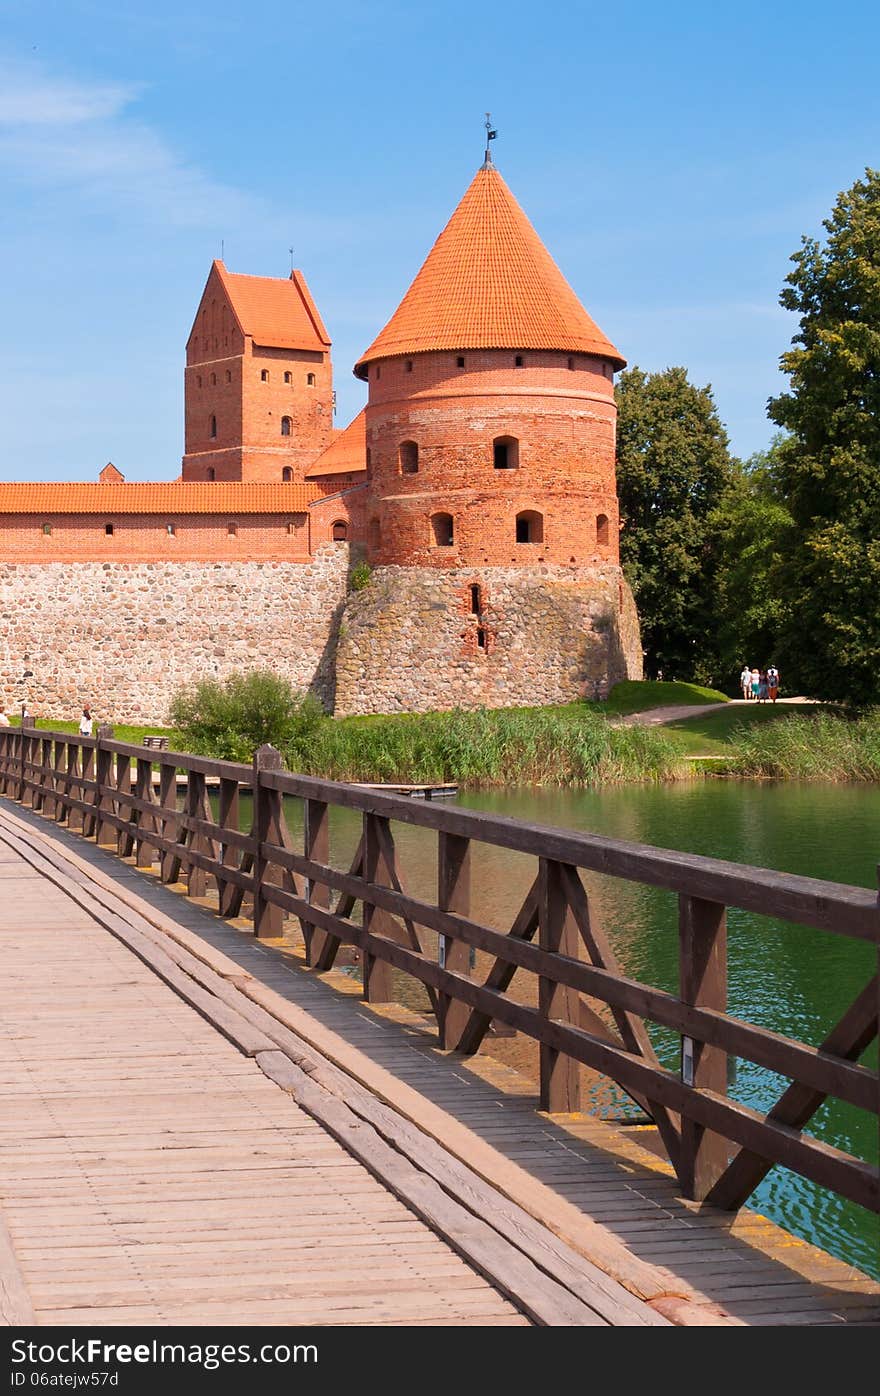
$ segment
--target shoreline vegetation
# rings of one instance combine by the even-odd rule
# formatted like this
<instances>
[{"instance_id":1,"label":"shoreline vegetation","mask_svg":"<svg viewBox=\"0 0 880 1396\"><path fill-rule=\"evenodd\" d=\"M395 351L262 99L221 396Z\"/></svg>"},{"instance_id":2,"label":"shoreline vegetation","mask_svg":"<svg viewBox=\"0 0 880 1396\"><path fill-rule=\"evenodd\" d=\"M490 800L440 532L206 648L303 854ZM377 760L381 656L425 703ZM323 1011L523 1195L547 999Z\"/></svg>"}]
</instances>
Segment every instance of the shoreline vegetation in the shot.
<instances>
[{"instance_id":1,"label":"shoreline vegetation","mask_svg":"<svg viewBox=\"0 0 880 1396\"><path fill-rule=\"evenodd\" d=\"M315 702L288 693L292 706L285 708L284 695L273 688L266 708L267 685L285 686L272 675L238 676L235 686L213 685L208 706L204 685L176 703L174 727L115 725L115 738L138 744L147 733L167 735L170 748L246 762L255 746L270 740L281 750L288 768L309 775L349 782L432 784L455 783L469 789L527 785L568 787L652 783L718 776L846 782L880 781L880 709L857 716L819 704L730 706L724 693L690 684L627 681L614 687L606 703L577 703L548 707L385 715L336 719L324 716ZM713 709L661 725L623 724L620 719L663 706L709 706ZM249 710L248 683L260 681L259 711ZM38 727L75 732L78 724L41 719ZM223 702L234 692L235 704Z\"/></svg>"}]
</instances>

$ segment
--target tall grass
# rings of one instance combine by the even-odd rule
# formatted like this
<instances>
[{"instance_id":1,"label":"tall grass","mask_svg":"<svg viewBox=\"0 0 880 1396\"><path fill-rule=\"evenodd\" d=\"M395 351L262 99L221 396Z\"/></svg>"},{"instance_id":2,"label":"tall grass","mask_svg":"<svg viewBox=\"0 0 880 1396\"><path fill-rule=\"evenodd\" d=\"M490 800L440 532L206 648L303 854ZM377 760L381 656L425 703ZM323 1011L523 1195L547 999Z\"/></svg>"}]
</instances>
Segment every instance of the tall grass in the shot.
<instances>
[{"instance_id":1,"label":"tall grass","mask_svg":"<svg viewBox=\"0 0 880 1396\"><path fill-rule=\"evenodd\" d=\"M545 711L511 709L380 717L369 720L325 720L314 731L284 748L288 767L301 773L348 781L419 783L453 782L468 786L604 784L667 779L682 773L681 758L674 744L655 729L612 727L604 718L584 709L576 716Z\"/></svg>"},{"instance_id":2,"label":"tall grass","mask_svg":"<svg viewBox=\"0 0 880 1396\"><path fill-rule=\"evenodd\" d=\"M825 713L808 716L788 716L781 720L732 732L728 741L735 751L727 769L739 775L838 781L880 781L880 709L875 709L856 719Z\"/></svg>"}]
</instances>

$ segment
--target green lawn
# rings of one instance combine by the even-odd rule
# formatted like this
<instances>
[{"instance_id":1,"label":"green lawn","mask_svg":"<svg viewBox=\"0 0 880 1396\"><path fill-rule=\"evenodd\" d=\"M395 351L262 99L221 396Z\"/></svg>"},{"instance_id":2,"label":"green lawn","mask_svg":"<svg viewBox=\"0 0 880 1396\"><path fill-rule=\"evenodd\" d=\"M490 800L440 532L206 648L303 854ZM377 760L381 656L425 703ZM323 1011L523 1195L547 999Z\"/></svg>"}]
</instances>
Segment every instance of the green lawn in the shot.
<instances>
[{"instance_id":1,"label":"green lawn","mask_svg":"<svg viewBox=\"0 0 880 1396\"><path fill-rule=\"evenodd\" d=\"M810 703L774 705L770 703L755 703L718 709L714 712L698 714L690 718L681 718L664 725L662 730L670 735L687 755L726 755L731 753L730 738L737 729L746 729L761 724L782 721L795 716L808 716L820 711L837 711L827 705Z\"/></svg>"},{"instance_id":2,"label":"green lawn","mask_svg":"<svg viewBox=\"0 0 880 1396\"><path fill-rule=\"evenodd\" d=\"M155 724L146 726L122 724L112 724L114 740L139 745L145 735L166 735L169 739L169 747L175 750L174 731ZM41 718L36 721L37 730L57 731L67 733L76 733L78 729L78 721L65 721ZM20 726L20 717L10 715L11 726Z\"/></svg>"},{"instance_id":3,"label":"green lawn","mask_svg":"<svg viewBox=\"0 0 880 1396\"><path fill-rule=\"evenodd\" d=\"M659 707L684 705L697 706L712 703L724 704L730 701L727 696L716 690L689 683L680 682L634 681L621 681L613 687L606 702L589 705L611 716L625 716Z\"/></svg>"}]
</instances>

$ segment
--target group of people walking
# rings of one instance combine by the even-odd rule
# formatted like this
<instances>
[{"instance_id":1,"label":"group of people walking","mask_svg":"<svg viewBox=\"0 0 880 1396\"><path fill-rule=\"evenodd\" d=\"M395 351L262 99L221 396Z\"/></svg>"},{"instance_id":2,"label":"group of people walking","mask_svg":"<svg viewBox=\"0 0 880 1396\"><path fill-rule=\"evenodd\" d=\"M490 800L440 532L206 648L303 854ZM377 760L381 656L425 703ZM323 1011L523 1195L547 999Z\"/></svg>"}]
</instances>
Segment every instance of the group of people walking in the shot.
<instances>
[{"instance_id":1,"label":"group of people walking","mask_svg":"<svg viewBox=\"0 0 880 1396\"><path fill-rule=\"evenodd\" d=\"M744 665L740 677L740 683L744 699L748 701L765 701L769 700L775 703L778 697L780 681L778 669L772 664L765 669L760 670Z\"/></svg>"}]
</instances>

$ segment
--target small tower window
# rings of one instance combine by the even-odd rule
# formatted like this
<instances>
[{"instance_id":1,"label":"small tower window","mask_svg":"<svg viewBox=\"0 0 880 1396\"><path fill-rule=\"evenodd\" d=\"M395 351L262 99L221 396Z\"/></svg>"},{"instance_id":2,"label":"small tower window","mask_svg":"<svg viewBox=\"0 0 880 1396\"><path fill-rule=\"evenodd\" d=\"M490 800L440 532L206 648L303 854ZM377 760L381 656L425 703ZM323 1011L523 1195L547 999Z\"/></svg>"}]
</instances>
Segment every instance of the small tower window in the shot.
<instances>
[{"instance_id":1,"label":"small tower window","mask_svg":"<svg viewBox=\"0 0 880 1396\"><path fill-rule=\"evenodd\" d=\"M477 644L478 648L485 651L487 647L486 641L487 639L485 627L480 626L477 630Z\"/></svg>"},{"instance_id":2,"label":"small tower window","mask_svg":"<svg viewBox=\"0 0 880 1396\"><path fill-rule=\"evenodd\" d=\"M520 368L524 366L524 361L522 355L515 355L515 367Z\"/></svg>"},{"instance_id":3,"label":"small tower window","mask_svg":"<svg viewBox=\"0 0 880 1396\"><path fill-rule=\"evenodd\" d=\"M543 543L543 517L540 513L533 511L526 511L516 515L516 542L526 544Z\"/></svg>"},{"instance_id":4,"label":"small tower window","mask_svg":"<svg viewBox=\"0 0 880 1396\"><path fill-rule=\"evenodd\" d=\"M215 386L217 381L216 374L212 372L211 377L211 386Z\"/></svg>"},{"instance_id":5,"label":"small tower window","mask_svg":"<svg viewBox=\"0 0 880 1396\"><path fill-rule=\"evenodd\" d=\"M375 379L378 380L381 378L381 364L376 364L375 369Z\"/></svg>"},{"instance_id":6,"label":"small tower window","mask_svg":"<svg viewBox=\"0 0 880 1396\"><path fill-rule=\"evenodd\" d=\"M413 360L405 360L405 369L407 373L411 373L413 370Z\"/></svg>"},{"instance_id":7,"label":"small tower window","mask_svg":"<svg viewBox=\"0 0 880 1396\"><path fill-rule=\"evenodd\" d=\"M113 536L114 532L114 523L106 523L104 527L104 531L106 536Z\"/></svg>"},{"instance_id":8,"label":"small tower window","mask_svg":"<svg viewBox=\"0 0 880 1396\"><path fill-rule=\"evenodd\" d=\"M457 357L456 363L459 369L463 369L465 366L465 357L461 355Z\"/></svg>"},{"instance_id":9,"label":"small tower window","mask_svg":"<svg viewBox=\"0 0 880 1396\"><path fill-rule=\"evenodd\" d=\"M202 380L201 375L197 375L197 387L200 388L202 387Z\"/></svg>"},{"instance_id":10,"label":"small tower window","mask_svg":"<svg viewBox=\"0 0 880 1396\"><path fill-rule=\"evenodd\" d=\"M270 377L269 370L263 369L260 376L262 382L269 382Z\"/></svg>"},{"instance_id":11,"label":"small tower window","mask_svg":"<svg viewBox=\"0 0 880 1396\"><path fill-rule=\"evenodd\" d=\"M288 438L291 434L291 428L292 424L290 416L283 416L281 419L281 435Z\"/></svg>"},{"instance_id":12,"label":"small tower window","mask_svg":"<svg viewBox=\"0 0 880 1396\"><path fill-rule=\"evenodd\" d=\"M606 547L609 543L609 522L608 517L604 514L599 514L596 520L596 537L597 545L601 547Z\"/></svg>"},{"instance_id":13,"label":"small tower window","mask_svg":"<svg viewBox=\"0 0 880 1396\"><path fill-rule=\"evenodd\" d=\"M495 469L499 470L519 468L519 441L509 435L493 439L493 464Z\"/></svg>"},{"instance_id":14,"label":"small tower window","mask_svg":"<svg viewBox=\"0 0 880 1396\"><path fill-rule=\"evenodd\" d=\"M291 466L287 466L282 468L282 478L283 482L292 482L293 476L293 471Z\"/></svg>"},{"instance_id":15,"label":"small tower window","mask_svg":"<svg viewBox=\"0 0 880 1396\"><path fill-rule=\"evenodd\" d=\"M238 537L238 526L236 522L229 522L227 526L227 536L232 537Z\"/></svg>"},{"instance_id":16,"label":"small tower window","mask_svg":"<svg viewBox=\"0 0 880 1396\"><path fill-rule=\"evenodd\" d=\"M230 384L232 380L232 375L231 370L227 370L225 376L225 381Z\"/></svg>"},{"instance_id":17,"label":"small tower window","mask_svg":"<svg viewBox=\"0 0 880 1396\"><path fill-rule=\"evenodd\" d=\"M216 476L215 467L208 467L207 472L207 478L209 482L215 480Z\"/></svg>"},{"instance_id":18,"label":"small tower window","mask_svg":"<svg viewBox=\"0 0 880 1396\"><path fill-rule=\"evenodd\" d=\"M172 537L176 537L176 524L172 522L166 523L166 532L167 536Z\"/></svg>"},{"instance_id":19,"label":"small tower window","mask_svg":"<svg viewBox=\"0 0 880 1396\"><path fill-rule=\"evenodd\" d=\"M573 357L568 357L567 362L567 366L568 370L574 370L574 361Z\"/></svg>"},{"instance_id":20,"label":"small tower window","mask_svg":"<svg viewBox=\"0 0 880 1396\"><path fill-rule=\"evenodd\" d=\"M307 386L313 387L316 383L316 377L314 373L307 373Z\"/></svg>"},{"instance_id":21,"label":"small tower window","mask_svg":"<svg viewBox=\"0 0 880 1396\"><path fill-rule=\"evenodd\" d=\"M42 524L42 534L45 536L51 536L52 532L52 524L47 522Z\"/></svg>"},{"instance_id":22,"label":"small tower window","mask_svg":"<svg viewBox=\"0 0 880 1396\"><path fill-rule=\"evenodd\" d=\"M471 584L470 589L470 609L472 614L479 615L482 609L482 605L481 588L479 584Z\"/></svg>"},{"instance_id":23,"label":"small tower window","mask_svg":"<svg viewBox=\"0 0 880 1396\"><path fill-rule=\"evenodd\" d=\"M217 435L217 419L215 415L212 415L210 419L210 439L216 439Z\"/></svg>"},{"instance_id":24,"label":"small tower window","mask_svg":"<svg viewBox=\"0 0 880 1396\"><path fill-rule=\"evenodd\" d=\"M332 541L347 541L348 533L347 523L342 520L337 520L332 525Z\"/></svg>"},{"instance_id":25,"label":"small tower window","mask_svg":"<svg viewBox=\"0 0 880 1396\"><path fill-rule=\"evenodd\" d=\"M454 524L453 515L446 513L438 513L431 516L431 525L433 545L439 547L451 547L454 543Z\"/></svg>"},{"instance_id":26,"label":"small tower window","mask_svg":"<svg viewBox=\"0 0 880 1396\"><path fill-rule=\"evenodd\" d=\"M292 373L289 371L284 371L284 384L292 384Z\"/></svg>"},{"instance_id":27,"label":"small tower window","mask_svg":"<svg viewBox=\"0 0 880 1396\"><path fill-rule=\"evenodd\" d=\"M413 474L419 471L419 451L418 444L413 441L405 441L400 444L399 451L399 468L401 474Z\"/></svg>"}]
</instances>

